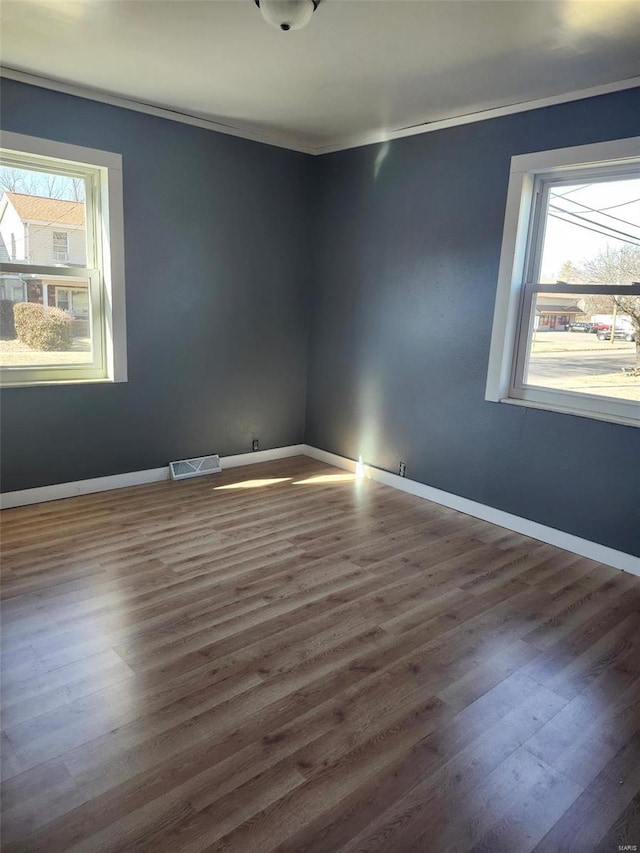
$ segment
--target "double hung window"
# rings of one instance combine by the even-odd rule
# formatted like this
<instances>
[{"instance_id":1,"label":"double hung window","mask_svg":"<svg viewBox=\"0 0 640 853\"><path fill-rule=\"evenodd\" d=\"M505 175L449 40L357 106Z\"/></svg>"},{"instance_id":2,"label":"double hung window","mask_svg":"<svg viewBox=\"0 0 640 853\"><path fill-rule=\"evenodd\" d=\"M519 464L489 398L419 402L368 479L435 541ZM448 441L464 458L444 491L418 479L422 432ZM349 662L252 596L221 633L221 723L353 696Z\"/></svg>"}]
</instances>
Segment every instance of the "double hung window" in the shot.
<instances>
[{"instance_id":1,"label":"double hung window","mask_svg":"<svg viewBox=\"0 0 640 853\"><path fill-rule=\"evenodd\" d=\"M631 139L515 157L512 161L486 395L489 400L522 404L640 426L640 139Z\"/></svg>"},{"instance_id":2,"label":"double hung window","mask_svg":"<svg viewBox=\"0 0 640 853\"><path fill-rule=\"evenodd\" d=\"M77 381L126 380L126 351L121 156L110 153L4 132L0 152L0 286L1 304L0 367L3 385L22 385Z\"/></svg>"}]
</instances>

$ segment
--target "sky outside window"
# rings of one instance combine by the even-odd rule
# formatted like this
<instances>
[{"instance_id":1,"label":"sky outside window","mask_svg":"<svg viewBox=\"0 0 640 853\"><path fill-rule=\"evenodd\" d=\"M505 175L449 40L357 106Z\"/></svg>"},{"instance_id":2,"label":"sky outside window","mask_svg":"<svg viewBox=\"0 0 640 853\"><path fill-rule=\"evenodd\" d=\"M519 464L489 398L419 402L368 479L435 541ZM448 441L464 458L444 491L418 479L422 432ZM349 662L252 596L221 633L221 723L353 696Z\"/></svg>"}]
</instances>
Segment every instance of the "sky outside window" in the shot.
<instances>
[{"instance_id":1,"label":"sky outside window","mask_svg":"<svg viewBox=\"0 0 640 853\"><path fill-rule=\"evenodd\" d=\"M544 246L541 267L541 281L554 282L560 279L562 266L567 261L578 267L586 260L591 259L608 250L617 251L624 247L640 249L640 178L560 186L550 190Z\"/></svg>"}]
</instances>

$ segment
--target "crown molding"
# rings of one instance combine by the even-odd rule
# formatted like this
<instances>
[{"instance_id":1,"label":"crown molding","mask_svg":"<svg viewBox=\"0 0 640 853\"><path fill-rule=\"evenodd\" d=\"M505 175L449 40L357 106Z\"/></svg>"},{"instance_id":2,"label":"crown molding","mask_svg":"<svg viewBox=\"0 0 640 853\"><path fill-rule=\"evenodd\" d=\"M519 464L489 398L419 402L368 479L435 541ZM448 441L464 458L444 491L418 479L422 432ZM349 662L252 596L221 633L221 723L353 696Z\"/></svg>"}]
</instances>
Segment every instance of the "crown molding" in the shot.
<instances>
[{"instance_id":1,"label":"crown molding","mask_svg":"<svg viewBox=\"0 0 640 853\"><path fill-rule=\"evenodd\" d=\"M542 98L518 102L509 105L483 108L476 111L444 118L395 130L385 131L378 131L352 136L332 144L312 147L311 153L316 156L389 141L401 138L433 132L439 130L542 108L640 87L640 75L622 80Z\"/></svg>"},{"instance_id":2,"label":"crown molding","mask_svg":"<svg viewBox=\"0 0 640 853\"><path fill-rule=\"evenodd\" d=\"M152 104L94 89L6 67L0 65L0 76L19 82L182 123L264 144L315 156L337 152L454 127L616 92L640 87L640 75L621 80L542 98L534 99L501 106L484 108L470 112L393 130L380 130L354 135L332 143L318 146L286 134L265 133L224 123L196 114L181 111L176 108Z\"/></svg>"},{"instance_id":3,"label":"crown molding","mask_svg":"<svg viewBox=\"0 0 640 853\"><path fill-rule=\"evenodd\" d=\"M140 101L108 92L78 85L22 71L4 66L0 66L0 77L70 95L146 114L224 134L305 154L314 154L312 147L289 135L273 133L263 133L221 122L196 114L185 112L178 109Z\"/></svg>"}]
</instances>

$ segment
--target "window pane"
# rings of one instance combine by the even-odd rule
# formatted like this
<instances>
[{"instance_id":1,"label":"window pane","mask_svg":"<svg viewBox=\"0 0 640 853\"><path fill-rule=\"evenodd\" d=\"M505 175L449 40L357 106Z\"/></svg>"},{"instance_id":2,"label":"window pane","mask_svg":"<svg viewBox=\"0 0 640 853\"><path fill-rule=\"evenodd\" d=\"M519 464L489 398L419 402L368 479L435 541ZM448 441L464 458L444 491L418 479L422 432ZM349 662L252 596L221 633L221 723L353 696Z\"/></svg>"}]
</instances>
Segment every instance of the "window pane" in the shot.
<instances>
[{"instance_id":1,"label":"window pane","mask_svg":"<svg viewBox=\"0 0 640 853\"><path fill-rule=\"evenodd\" d=\"M0 281L0 367L35 367L55 365L73 365L90 364L93 359L91 328L91 297L88 279L59 276L11 275L2 274Z\"/></svg>"},{"instance_id":2,"label":"window pane","mask_svg":"<svg viewBox=\"0 0 640 853\"><path fill-rule=\"evenodd\" d=\"M528 356L524 379L525 384L550 389L630 400L640 401L640 347L634 318L640 318L640 296L584 296L538 293L535 298L528 342Z\"/></svg>"},{"instance_id":3,"label":"window pane","mask_svg":"<svg viewBox=\"0 0 640 853\"><path fill-rule=\"evenodd\" d=\"M545 233L539 278L540 282L597 283L613 284L640 281L640 179L607 180L588 183L550 184L545 224Z\"/></svg>"},{"instance_id":4,"label":"window pane","mask_svg":"<svg viewBox=\"0 0 640 853\"><path fill-rule=\"evenodd\" d=\"M90 303L88 290L86 289L76 289L71 291L71 311L76 318L89 315Z\"/></svg>"},{"instance_id":5,"label":"window pane","mask_svg":"<svg viewBox=\"0 0 640 853\"><path fill-rule=\"evenodd\" d=\"M15 168L0 160L0 261L12 261L42 265L63 264L82 267L87 266L86 221L85 210L85 179L48 172Z\"/></svg>"}]
</instances>

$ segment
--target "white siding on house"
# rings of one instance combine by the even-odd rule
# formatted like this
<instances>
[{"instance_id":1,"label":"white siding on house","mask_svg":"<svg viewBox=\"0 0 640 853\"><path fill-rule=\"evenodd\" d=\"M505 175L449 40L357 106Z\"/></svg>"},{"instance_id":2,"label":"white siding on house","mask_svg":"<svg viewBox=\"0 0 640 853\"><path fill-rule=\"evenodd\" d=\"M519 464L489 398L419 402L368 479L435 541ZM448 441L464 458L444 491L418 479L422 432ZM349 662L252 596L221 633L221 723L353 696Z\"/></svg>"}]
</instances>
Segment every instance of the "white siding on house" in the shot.
<instances>
[{"instance_id":1,"label":"white siding on house","mask_svg":"<svg viewBox=\"0 0 640 853\"><path fill-rule=\"evenodd\" d=\"M7 204L4 210L0 216L0 234L9 256L9 260L26 261L25 232L24 225L12 204Z\"/></svg>"},{"instance_id":2,"label":"white siding on house","mask_svg":"<svg viewBox=\"0 0 640 853\"><path fill-rule=\"evenodd\" d=\"M54 243L54 233L61 233L66 232L68 236L68 248L69 254L67 263L82 266L86 265L86 244L84 228L66 225L31 222L27 223L29 263L47 265L62 263L55 259L53 251Z\"/></svg>"}]
</instances>

